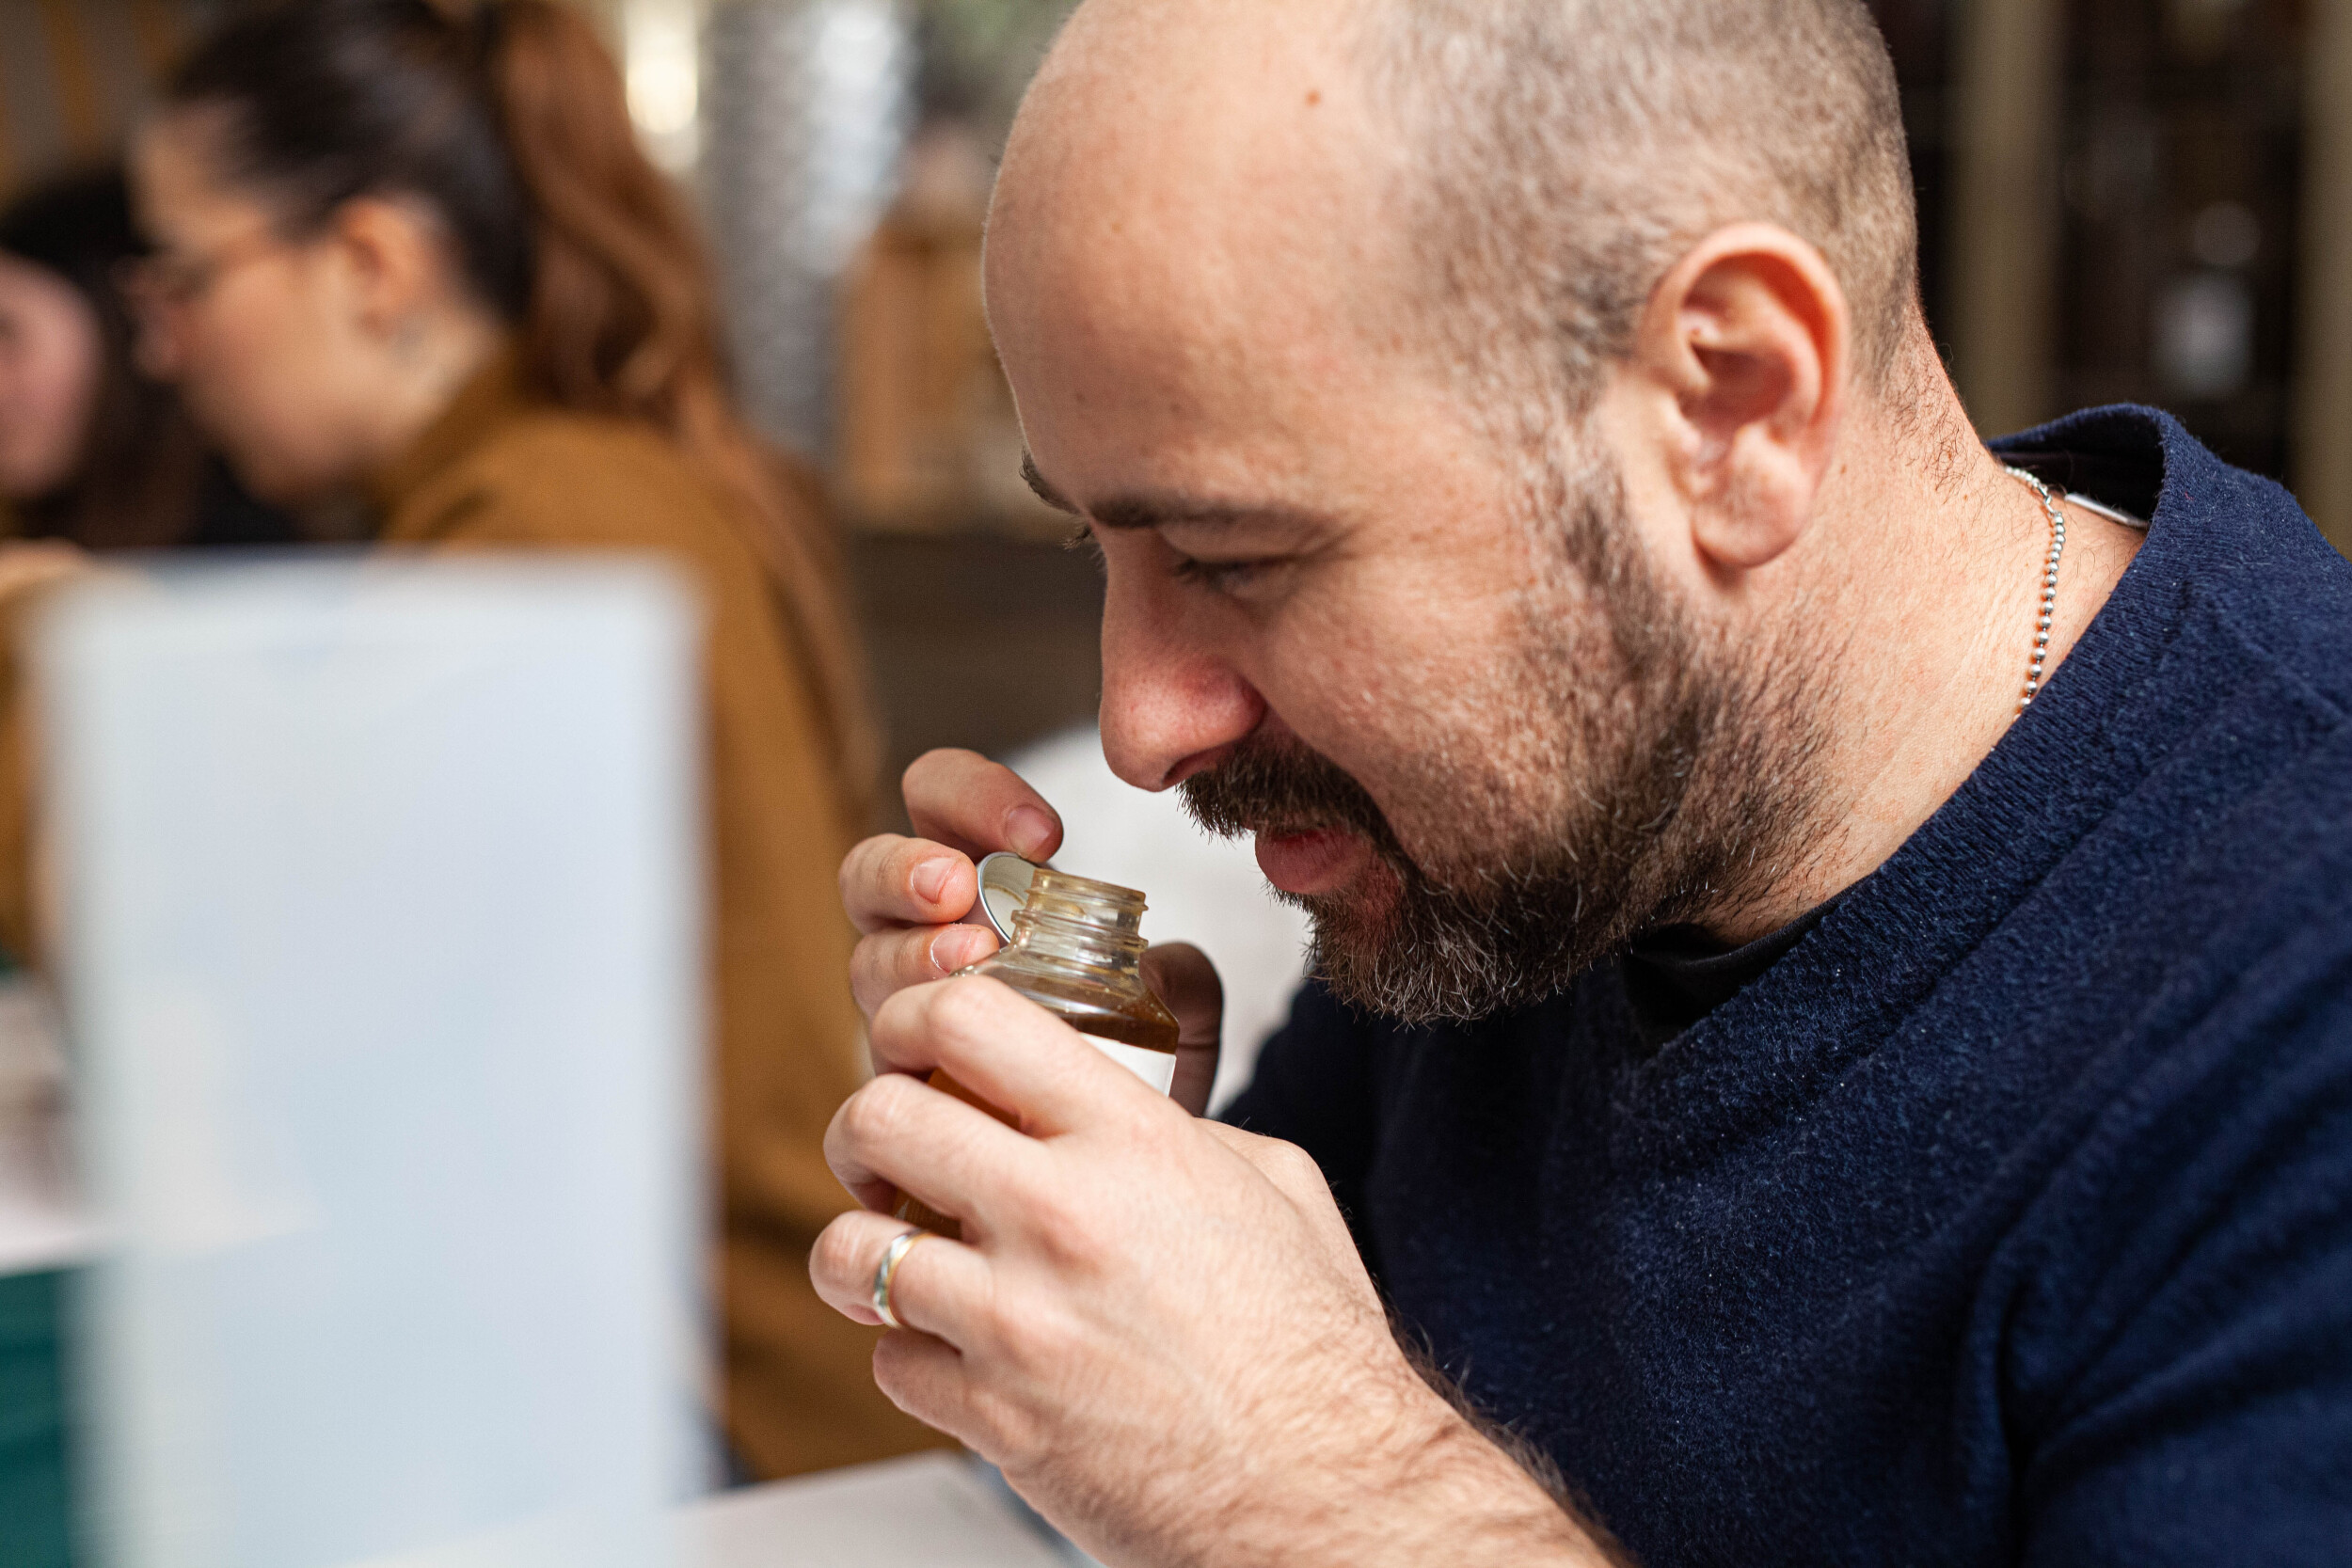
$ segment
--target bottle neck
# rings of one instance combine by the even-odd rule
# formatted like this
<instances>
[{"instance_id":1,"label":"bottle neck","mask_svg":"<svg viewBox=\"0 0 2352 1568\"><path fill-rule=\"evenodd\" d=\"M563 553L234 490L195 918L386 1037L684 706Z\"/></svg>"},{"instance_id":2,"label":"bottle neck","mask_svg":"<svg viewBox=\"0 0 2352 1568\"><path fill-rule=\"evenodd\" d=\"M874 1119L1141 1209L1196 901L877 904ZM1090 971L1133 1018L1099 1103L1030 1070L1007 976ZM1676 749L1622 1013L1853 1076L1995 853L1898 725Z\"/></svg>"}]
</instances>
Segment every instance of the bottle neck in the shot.
<instances>
[{"instance_id":1,"label":"bottle neck","mask_svg":"<svg viewBox=\"0 0 2352 1568\"><path fill-rule=\"evenodd\" d=\"M1139 931L1145 906L1143 895L1136 891L1041 869L1034 879L1025 906L1014 914L1012 946L1030 958L1138 978L1146 943Z\"/></svg>"}]
</instances>

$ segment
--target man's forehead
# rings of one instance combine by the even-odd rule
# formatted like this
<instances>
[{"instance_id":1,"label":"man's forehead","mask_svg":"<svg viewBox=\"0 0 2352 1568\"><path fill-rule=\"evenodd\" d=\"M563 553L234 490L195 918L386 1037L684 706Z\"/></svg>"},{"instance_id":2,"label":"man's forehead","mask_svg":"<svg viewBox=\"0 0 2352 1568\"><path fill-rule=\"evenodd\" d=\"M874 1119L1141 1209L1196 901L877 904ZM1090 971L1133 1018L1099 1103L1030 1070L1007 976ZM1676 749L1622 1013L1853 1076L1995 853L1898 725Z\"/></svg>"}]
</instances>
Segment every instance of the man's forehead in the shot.
<instances>
[{"instance_id":1,"label":"man's forehead","mask_svg":"<svg viewBox=\"0 0 2352 1568\"><path fill-rule=\"evenodd\" d=\"M1093 0L1073 18L1025 101L1007 150L990 229L993 261L1019 261L1018 269L993 264L991 281L999 291L1024 277L1096 260L1120 260L1144 273L1162 261L1167 283L1217 285L1228 272L1311 262L1328 266L1332 245L1361 223L1375 203L1380 170L1369 146L1358 76L1340 42L1301 22L1329 6L1265 0L1240 7L1216 0Z\"/></svg>"},{"instance_id":2,"label":"man's forehead","mask_svg":"<svg viewBox=\"0 0 2352 1568\"><path fill-rule=\"evenodd\" d=\"M1356 75L1331 28L1308 24L1339 3L1093 0L1080 10L1038 79L1009 146L990 226L986 286L992 325L1041 459L1057 444L1055 432L1035 427L1082 405L1091 419L1180 426L1247 398L1251 419L1279 422L1291 415L1282 404L1347 380L1339 362L1362 360L1384 312L1365 299L1386 292L1391 232L1379 222L1382 170Z\"/></svg>"},{"instance_id":3,"label":"man's forehead","mask_svg":"<svg viewBox=\"0 0 2352 1568\"><path fill-rule=\"evenodd\" d=\"M1255 97L1268 85L1287 82L1296 71L1323 71L1343 67L1351 56L1363 0L1084 0L1062 28L1038 72L1023 113L1045 104L1073 81L1103 83L1140 112L1182 103L1205 87L1231 87L1238 97Z\"/></svg>"}]
</instances>

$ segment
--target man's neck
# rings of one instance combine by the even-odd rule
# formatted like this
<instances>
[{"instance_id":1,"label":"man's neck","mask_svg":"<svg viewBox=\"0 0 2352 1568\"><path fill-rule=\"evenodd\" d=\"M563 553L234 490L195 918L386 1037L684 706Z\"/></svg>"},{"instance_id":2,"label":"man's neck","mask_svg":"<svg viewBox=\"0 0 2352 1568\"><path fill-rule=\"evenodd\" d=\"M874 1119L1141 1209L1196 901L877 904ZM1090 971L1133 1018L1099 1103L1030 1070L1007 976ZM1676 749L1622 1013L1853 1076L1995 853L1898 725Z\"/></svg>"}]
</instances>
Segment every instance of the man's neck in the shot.
<instances>
[{"instance_id":1,"label":"man's neck","mask_svg":"<svg viewBox=\"0 0 2352 1568\"><path fill-rule=\"evenodd\" d=\"M2041 498L1968 434L1957 399L1936 375L1942 441L1929 443L1915 416L1899 431L1885 419L1857 420L1806 546L1811 584L1799 634L1836 667L1818 693L1820 749L1810 767L1820 787L1808 815L1811 842L1797 846L1788 874L1707 926L1722 940L1743 942L1780 927L1874 871L1949 799L2014 723L2032 655L2052 529ZM2112 593L2143 536L2056 493L2067 525L2043 681L2058 670ZM1835 624L1840 635L1825 642L1820 628Z\"/></svg>"}]
</instances>

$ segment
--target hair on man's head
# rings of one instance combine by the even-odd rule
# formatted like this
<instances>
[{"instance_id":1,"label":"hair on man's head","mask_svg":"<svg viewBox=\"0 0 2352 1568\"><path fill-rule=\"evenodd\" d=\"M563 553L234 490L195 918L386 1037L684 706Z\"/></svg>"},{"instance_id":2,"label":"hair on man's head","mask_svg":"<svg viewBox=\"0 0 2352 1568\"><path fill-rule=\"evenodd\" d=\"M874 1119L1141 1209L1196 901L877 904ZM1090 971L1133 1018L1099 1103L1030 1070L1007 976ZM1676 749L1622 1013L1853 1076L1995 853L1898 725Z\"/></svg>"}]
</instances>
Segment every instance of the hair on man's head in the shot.
<instances>
[{"instance_id":1,"label":"hair on man's head","mask_svg":"<svg viewBox=\"0 0 2352 1568\"><path fill-rule=\"evenodd\" d=\"M1548 402L1581 411L1597 393L1607 365L1625 356L1648 293L1681 255L1712 230L1744 219L1777 223L1820 248L1845 290L1853 313L1855 370L1873 388L1891 381L1917 293L1916 220L1898 88L1884 43L1862 0L1367 0L1359 38L1375 106L1402 139L1400 207L1451 357L1490 388L1526 392L1531 376Z\"/></svg>"}]
</instances>

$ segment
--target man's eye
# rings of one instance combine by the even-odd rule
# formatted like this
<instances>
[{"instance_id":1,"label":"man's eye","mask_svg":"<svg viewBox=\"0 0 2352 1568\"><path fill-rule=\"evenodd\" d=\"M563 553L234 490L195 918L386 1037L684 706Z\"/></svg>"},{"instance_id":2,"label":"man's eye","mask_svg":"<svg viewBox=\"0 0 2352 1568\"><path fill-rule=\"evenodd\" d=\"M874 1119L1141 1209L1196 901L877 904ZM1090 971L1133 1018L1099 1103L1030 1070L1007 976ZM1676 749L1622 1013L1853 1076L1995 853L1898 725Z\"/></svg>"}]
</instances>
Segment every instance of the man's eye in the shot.
<instances>
[{"instance_id":1,"label":"man's eye","mask_svg":"<svg viewBox=\"0 0 2352 1568\"><path fill-rule=\"evenodd\" d=\"M1201 585L1216 593L1230 594L1247 589L1272 563L1256 562L1217 562L1180 557L1172 566L1172 573L1178 579Z\"/></svg>"}]
</instances>

